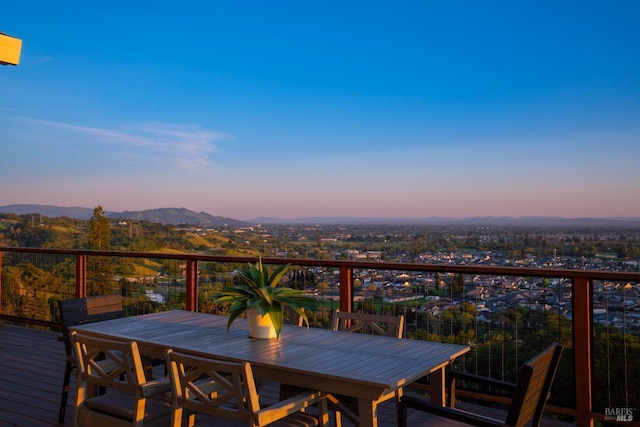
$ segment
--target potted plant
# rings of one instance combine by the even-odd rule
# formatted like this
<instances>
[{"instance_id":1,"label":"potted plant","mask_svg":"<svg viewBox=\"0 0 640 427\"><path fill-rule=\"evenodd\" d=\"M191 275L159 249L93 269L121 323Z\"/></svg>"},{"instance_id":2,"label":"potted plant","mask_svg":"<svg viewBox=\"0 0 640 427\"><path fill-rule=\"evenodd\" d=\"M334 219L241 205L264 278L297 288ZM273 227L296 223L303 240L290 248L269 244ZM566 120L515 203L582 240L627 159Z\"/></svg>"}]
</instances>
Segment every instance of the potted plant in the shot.
<instances>
[{"instance_id":1,"label":"potted plant","mask_svg":"<svg viewBox=\"0 0 640 427\"><path fill-rule=\"evenodd\" d=\"M246 268L240 269L237 283L213 295L213 299L218 303L231 302L229 319L227 325L227 332L238 317L245 312L250 326L250 336L258 338L278 338L282 329L284 318L284 311L287 306L302 318L307 327L309 327L306 309L313 300L304 296L303 291L284 287L279 287L278 284L283 276L294 266L290 264L282 265L270 273L268 269L264 267L260 255L257 264L249 264Z\"/></svg>"}]
</instances>

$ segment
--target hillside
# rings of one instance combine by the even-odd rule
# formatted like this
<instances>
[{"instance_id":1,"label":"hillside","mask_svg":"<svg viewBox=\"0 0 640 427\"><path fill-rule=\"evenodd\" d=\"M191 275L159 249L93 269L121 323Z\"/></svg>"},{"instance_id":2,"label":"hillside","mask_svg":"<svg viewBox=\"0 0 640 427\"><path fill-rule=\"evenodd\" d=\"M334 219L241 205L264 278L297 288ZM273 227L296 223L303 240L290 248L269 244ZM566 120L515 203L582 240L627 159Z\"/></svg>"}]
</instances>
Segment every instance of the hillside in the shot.
<instances>
[{"instance_id":1,"label":"hillside","mask_svg":"<svg viewBox=\"0 0 640 427\"><path fill-rule=\"evenodd\" d=\"M204 212L199 213L183 208L160 208L151 210L118 212L106 211L104 216L114 219L146 220L151 222L165 224L184 224L211 227L234 226L244 226L248 223L239 220L218 216L213 216ZM35 213L43 215L51 218L62 217L66 217L84 220L90 219L93 214L93 208L75 207L61 207L48 205L26 204L24 205L14 205L0 206L0 213L9 213L19 215L23 215Z\"/></svg>"},{"instance_id":2,"label":"hillside","mask_svg":"<svg viewBox=\"0 0 640 427\"><path fill-rule=\"evenodd\" d=\"M90 219L93 213L93 208L75 207L61 207L49 205L29 204L14 204L14 205L0 206L0 213L9 213L19 215L23 215L37 213L51 218L64 217L86 220Z\"/></svg>"},{"instance_id":3,"label":"hillside","mask_svg":"<svg viewBox=\"0 0 640 427\"><path fill-rule=\"evenodd\" d=\"M246 222L230 218L218 216L213 216L204 212L197 213L193 211L183 208L161 208L141 211L127 211L119 213L113 212L105 213L108 218L117 218L139 220L147 220L151 222L166 224L184 224L204 226L212 226L216 227L223 226L244 226L249 224Z\"/></svg>"}]
</instances>

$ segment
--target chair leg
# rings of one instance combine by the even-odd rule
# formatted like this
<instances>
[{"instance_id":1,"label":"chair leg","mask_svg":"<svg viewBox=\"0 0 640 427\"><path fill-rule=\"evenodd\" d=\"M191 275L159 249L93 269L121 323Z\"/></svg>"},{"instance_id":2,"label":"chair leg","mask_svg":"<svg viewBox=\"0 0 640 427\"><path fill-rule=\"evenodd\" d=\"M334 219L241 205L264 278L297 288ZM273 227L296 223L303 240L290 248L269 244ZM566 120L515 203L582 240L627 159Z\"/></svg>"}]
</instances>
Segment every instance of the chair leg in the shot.
<instances>
[{"instance_id":1,"label":"chair leg","mask_svg":"<svg viewBox=\"0 0 640 427\"><path fill-rule=\"evenodd\" d=\"M456 390L456 381L455 377L450 380L450 381L448 393L448 399L447 406L451 408L455 408L456 398L455 394Z\"/></svg>"},{"instance_id":2,"label":"chair leg","mask_svg":"<svg viewBox=\"0 0 640 427\"><path fill-rule=\"evenodd\" d=\"M179 406L176 406L174 402L172 409L172 415L171 426L174 427L178 427L182 426L183 410L183 408ZM193 425L190 423L191 419L192 418L189 418L188 426L190 427Z\"/></svg>"},{"instance_id":3,"label":"chair leg","mask_svg":"<svg viewBox=\"0 0 640 427\"><path fill-rule=\"evenodd\" d=\"M334 425L336 426L334 427L342 427L342 417L341 413L337 410L335 412L334 410L335 421Z\"/></svg>"},{"instance_id":4,"label":"chair leg","mask_svg":"<svg viewBox=\"0 0 640 427\"><path fill-rule=\"evenodd\" d=\"M59 423L64 423L65 416L69 389L71 372L74 366L69 362L67 362L65 368L64 378L62 391L60 404L59 415Z\"/></svg>"},{"instance_id":5,"label":"chair leg","mask_svg":"<svg viewBox=\"0 0 640 427\"><path fill-rule=\"evenodd\" d=\"M319 426L323 427L329 425L329 417L327 399L322 399L318 404L318 416ZM338 427L340 426L335 426Z\"/></svg>"}]
</instances>

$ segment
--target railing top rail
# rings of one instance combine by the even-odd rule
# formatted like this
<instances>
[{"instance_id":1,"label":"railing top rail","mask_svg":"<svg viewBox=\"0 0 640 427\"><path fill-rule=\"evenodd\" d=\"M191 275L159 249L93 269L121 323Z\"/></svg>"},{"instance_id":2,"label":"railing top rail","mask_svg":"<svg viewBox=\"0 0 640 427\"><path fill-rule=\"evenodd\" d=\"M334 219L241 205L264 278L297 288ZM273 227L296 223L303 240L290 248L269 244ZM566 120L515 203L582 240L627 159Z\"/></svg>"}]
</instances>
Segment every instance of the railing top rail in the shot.
<instances>
[{"instance_id":1,"label":"railing top rail","mask_svg":"<svg viewBox=\"0 0 640 427\"><path fill-rule=\"evenodd\" d=\"M328 260L297 258L261 257L264 264L292 264L298 266L329 267L334 268L365 269L411 271L474 274L560 278L586 278L594 280L640 282L640 272L625 272L589 270L491 266L483 265L463 265L366 261ZM208 255L192 253L178 253L92 250L73 249L37 248L11 247L0 247L0 252L50 253L55 254L122 257L189 260L228 263L250 263L258 261L256 256L242 256Z\"/></svg>"}]
</instances>

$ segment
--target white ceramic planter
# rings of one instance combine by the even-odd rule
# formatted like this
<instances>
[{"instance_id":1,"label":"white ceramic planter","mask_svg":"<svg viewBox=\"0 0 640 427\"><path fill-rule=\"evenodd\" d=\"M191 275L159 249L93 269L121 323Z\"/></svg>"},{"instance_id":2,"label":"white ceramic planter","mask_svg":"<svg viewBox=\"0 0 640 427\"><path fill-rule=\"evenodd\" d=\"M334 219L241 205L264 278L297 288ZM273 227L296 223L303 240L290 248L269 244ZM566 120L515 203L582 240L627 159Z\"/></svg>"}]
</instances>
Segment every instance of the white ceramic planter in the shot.
<instances>
[{"instance_id":1,"label":"white ceramic planter","mask_svg":"<svg viewBox=\"0 0 640 427\"><path fill-rule=\"evenodd\" d=\"M269 315L261 316L257 308L254 307L247 311L247 319L249 323L249 328L250 336L254 338L267 339L276 338L276 332Z\"/></svg>"}]
</instances>

